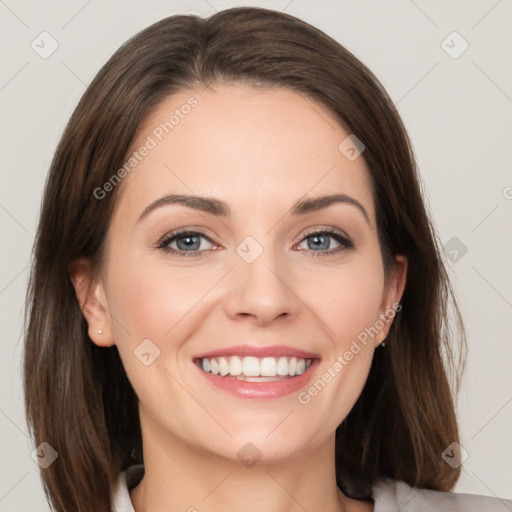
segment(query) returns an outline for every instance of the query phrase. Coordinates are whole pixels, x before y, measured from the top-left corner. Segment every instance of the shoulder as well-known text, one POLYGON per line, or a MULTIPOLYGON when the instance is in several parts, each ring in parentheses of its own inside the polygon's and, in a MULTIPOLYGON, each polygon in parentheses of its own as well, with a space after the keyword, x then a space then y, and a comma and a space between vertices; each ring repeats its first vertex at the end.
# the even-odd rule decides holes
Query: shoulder
POLYGON ((126 471, 121 472, 118 479, 117 486, 114 492, 112 500, 113 502, 113 512, 134 512, 133 506, 130 498, 129 491, 139 483, 144 473, 144 465, 134 465, 129 467, 126 471))
POLYGON ((512 510, 512 500, 473 494, 468 494, 438 491, 411 487, 403 481, 397 481, 383 476, 373 485, 374 512, 472 512, 506 512, 512 510))
MULTIPOLYGON (((374 512, 500 512, 512 511, 512 500, 479 495, 436 491, 411 487, 405 482, 383 477, 376 481, 373 487, 372 494, 374 501, 374 512)), ((144 468, 141 464, 130 467, 119 475, 118 484, 113 496, 114 512, 134 512, 130 498, 129 491, 138 484, 144 473, 144 468)))

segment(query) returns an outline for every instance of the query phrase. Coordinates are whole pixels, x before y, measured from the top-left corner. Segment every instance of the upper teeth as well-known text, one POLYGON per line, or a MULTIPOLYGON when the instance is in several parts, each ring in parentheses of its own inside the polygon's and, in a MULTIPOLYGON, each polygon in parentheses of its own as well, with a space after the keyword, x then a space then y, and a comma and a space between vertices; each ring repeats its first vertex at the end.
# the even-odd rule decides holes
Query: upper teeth
POLYGON ((214 374, 224 376, 229 374, 233 376, 242 375, 249 377, 267 376, 272 377, 277 375, 282 376, 290 376, 301 375, 311 363, 313 360, 294 357, 268 357, 260 358, 249 356, 241 358, 237 356, 230 357, 202 358, 201 365, 204 371, 214 374))

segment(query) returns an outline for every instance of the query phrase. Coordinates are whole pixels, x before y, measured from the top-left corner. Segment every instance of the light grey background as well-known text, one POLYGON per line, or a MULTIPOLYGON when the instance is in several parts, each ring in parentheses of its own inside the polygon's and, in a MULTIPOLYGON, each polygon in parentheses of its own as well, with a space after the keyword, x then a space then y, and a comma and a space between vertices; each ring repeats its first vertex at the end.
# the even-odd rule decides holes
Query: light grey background
POLYGON ((70 115, 90 80, 123 41, 155 21, 176 13, 195 13, 204 16, 235 5, 254 5, 281 10, 304 19, 329 34, 360 58, 380 79, 398 107, 412 139, 433 217, 443 245, 456 236, 458 262, 449 262, 468 330, 469 362, 458 408, 464 449, 469 453, 456 491, 512 498, 512 391, 511 380, 512 256, 511 221, 512 199, 511 146, 512 124, 512 30, 512 4, 510 0, 452 1, 415 0, 373 1, 318 1, 286 0, 273 2, 157 1, 30 1, 0 0, 0 38, 2 50, 0 76, 1 141, 0 164, 0 212, 1 234, 0 295, 1 312, 0 393, 0 511, 22 512, 48 511, 36 464, 31 457, 32 447, 26 433, 21 384, 22 312, 30 256, 44 181, 54 150, 70 115), (44 60, 30 45, 45 30, 59 43, 56 51, 44 60), (465 43, 453 31, 457 31, 469 45, 466 51, 454 59, 465 43), (461 244, 468 248, 462 256, 461 244))

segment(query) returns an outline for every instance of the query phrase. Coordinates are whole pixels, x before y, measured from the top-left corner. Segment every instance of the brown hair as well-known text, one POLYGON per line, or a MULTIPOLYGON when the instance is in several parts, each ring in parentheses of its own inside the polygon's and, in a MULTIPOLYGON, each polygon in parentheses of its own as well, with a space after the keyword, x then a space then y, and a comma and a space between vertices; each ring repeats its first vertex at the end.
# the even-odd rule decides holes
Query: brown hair
POLYGON ((231 8, 205 19, 187 15, 170 16, 148 27, 123 44, 98 73, 82 96, 61 138, 48 175, 34 249, 34 259, 27 296, 24 379, 27 420, 36 444, 46 441, 58 452, 59 458, 41 473, 49 503, 59 512, 111 510, 111 497, 120 471, 143 460, 137 398, 126 375, 116 347, 100 348, 92 343, 69 274, 69 265, 80 258, 89 258, 97 272, 101 266, 104 242, 120 185, 99 201, 93 191, 108 181, 124 162, 140 123, 169 94, 222 82, 289 88, 327 107, 349 133, 355 134, 367 146, 363 155, 369 167, 377 216, 379 239, 387 277, 394 254, 404 254, 409 262, 401 312, 394 319, 385 347, 375 352, 368 380, 357 402, 336 433, 336 474, 339 488, 354 499, 371 499, 371 486, 378 476, 387 476, 415 486, 437 490, 452 490, 461 471, 450 467, 440 458, 443 450, 459 436, 452 392, 457 394, 464 365, 465 331, 443 261, 440 245, 421 196, 421 186, 410 142, 395 107, 377 79, 359 60, 326 34, 293 16, 261 8, 231 8), (450 312, 456 328, 450 331, 450 312))

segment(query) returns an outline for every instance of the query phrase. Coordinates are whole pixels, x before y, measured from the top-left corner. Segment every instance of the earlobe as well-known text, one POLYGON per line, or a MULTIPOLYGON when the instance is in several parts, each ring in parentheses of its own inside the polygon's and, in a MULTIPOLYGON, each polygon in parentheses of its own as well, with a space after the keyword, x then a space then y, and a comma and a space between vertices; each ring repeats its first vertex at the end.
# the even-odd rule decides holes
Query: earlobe
POLYGON ((74 287, 78 303, 83 314, 88 324, 88 334, 93 343, 99 346, 112 346, 114 343, 109 317, 107 313, 106 300, 103 284, 100 279, 93 279, 92 275, 91 266, 88 260, 80 259, 73 263, 68 269, 71 281, 74 287))

